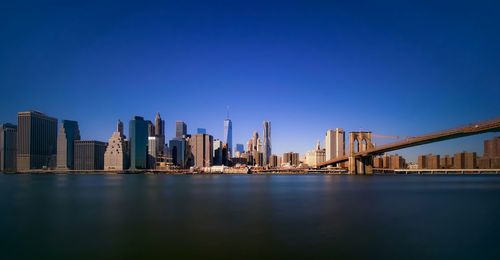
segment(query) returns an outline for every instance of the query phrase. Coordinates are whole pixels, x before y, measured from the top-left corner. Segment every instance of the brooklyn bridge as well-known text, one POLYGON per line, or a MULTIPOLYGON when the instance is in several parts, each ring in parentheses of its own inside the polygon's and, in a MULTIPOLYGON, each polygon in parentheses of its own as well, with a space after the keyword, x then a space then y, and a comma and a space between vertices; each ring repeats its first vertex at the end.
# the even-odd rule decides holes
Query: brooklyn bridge
POLYGON ((356 174, 369 174, 373 173, 373 157, 387 152, 427 144, 451 139, 491 132, 496 132, 500 131, 500 117, 492 120, 476 123, 454 128, 407 138, 399 141, 377 146, 372 141, 372 133, 368 131, 352 132, 349 133, 349 150, 348 155, 340 156, 324 162, 318 166, 322 168, 344 162, 348 162, 348 167, 349 173, 356 174))

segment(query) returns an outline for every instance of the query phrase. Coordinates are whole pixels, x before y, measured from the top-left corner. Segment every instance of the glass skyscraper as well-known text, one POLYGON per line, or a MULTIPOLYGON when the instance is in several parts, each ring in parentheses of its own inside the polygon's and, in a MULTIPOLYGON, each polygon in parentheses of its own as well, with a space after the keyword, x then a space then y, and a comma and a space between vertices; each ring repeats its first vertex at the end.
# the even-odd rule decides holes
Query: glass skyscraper
POLYGON ((232 149, 233 151, 232 144, 232 121, 228 118, 227 117, 224 121, 224 141, 227 145, 228 153, 228 158, 231 158, 232 156, 232 149))
POLYGON ((130 122, 129 126, 130 146, 130 169, 147 169, 147 160, 148 148, 147 150, 148 142, 148 124, 143 117, 135 116, 130 122))
POLYGON ((79 129, 78 122, 70 120, 62 120, 60 129, 59 134, 57 140, 57 168, 64 169, 73 169, 74 163, 74 145, 75 141, 80 140, 80 133, 79 129))
POLYGON ((271 122, 267 121, 264 121, 263 124, 263 137, 262 135, 263 143, 263 165, 265 165, 269 164, 269 160, 271 153, 271 122))

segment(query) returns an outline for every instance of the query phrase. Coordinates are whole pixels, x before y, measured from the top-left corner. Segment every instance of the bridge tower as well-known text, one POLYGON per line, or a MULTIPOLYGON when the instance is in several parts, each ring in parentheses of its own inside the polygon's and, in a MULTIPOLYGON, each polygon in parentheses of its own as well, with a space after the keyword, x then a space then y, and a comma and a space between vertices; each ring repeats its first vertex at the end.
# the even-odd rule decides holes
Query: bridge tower
POLYGON ((359 152, 365 151, 374 147, 372 140, 372 132, 364 131, 357 132, 349 132, 349 151, 348 170, 350 174, 373 174, 373 160, 372 156, 363 156, 361 157, 353 155, 359 152))

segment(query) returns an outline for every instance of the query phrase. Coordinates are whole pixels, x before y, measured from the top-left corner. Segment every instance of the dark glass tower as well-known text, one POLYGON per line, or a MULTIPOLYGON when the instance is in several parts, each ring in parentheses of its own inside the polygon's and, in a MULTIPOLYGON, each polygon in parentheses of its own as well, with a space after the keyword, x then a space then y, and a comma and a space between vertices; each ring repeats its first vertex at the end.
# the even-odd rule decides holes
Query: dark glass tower
POLYGON ((57 141, 57 168, 64 169, 73 169, 74 163, 74 142, 80 139, 80 133, 79 129, 78 122, 69 120, 62 120, 60 129, 57 141))
POLYGON ((148 129, 148 124, 143 117, 135 116, 130 122, 129 126, 130 146, 130 169, 147 169, 147 159, 148 129))

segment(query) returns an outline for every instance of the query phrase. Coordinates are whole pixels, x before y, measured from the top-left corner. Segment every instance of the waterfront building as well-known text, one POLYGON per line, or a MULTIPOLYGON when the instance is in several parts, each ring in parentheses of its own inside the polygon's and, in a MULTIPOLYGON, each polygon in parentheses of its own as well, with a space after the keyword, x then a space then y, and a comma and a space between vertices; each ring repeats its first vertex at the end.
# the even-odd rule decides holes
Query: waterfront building
POLYGON ((57 140, 57 169, 73 169, 74 149, 74 141, 80 140, 80 133, 79 129, 78 122, 70 120, 62 120, 57 140))
POLYGON ((30 111, 26 112, 18 112, 18 119, 17 144, 17 152, 16 156, 17 164, 17 169, 20 171, 26 171, 36 169, 55 168, 56 164, 57 148, 57 119, 36 111, 30 111))
POLYGON ((392 167, 391 163, 392 163, 391 159, 389 155, 385 154, 382 158, 382 168, 386 169, 390 169, 392 167))
POLYGON ((158 139, 157 141, 157 145, 158 149, 157 154, 162 156, 166 155, 165 144, 165 122, 161 117, 159 113, 158 112, 155 116, 155 128, 154 126, 155 131, 155 135, 158 139))
POLYGON ((244 160, 247 165, 254 165, 254 162, 252 153, 248 152, 244 153, 243 153, 241 158, 244 160))
POLYGON ((112 170, 120 171, 128 169, 128 152, 127 145, 123 131, 123 123, 119 120, 117 124, 117 128, 110 138, 108 142, 104 156, 104 169, 114 171, 112 170))
POLYGON ((176 124, 176 138, 185 138, 187 135, 187 126, 185 122, 181 121, 177 121, 176 124))
POLYGON ((486 169, 500 169, 500 137, 498 136, 496 137, 491 138, 493 139, 485 140, 484 143, 484 150, 483 157, 479 159, 478 160, 479 168, 486 169))
POLYGON ((379 156, 375 156, 374 158, 373 156, 373 168, 384 168, 383 165, 383 158, 379 156))
POLYGON ((17 126, 12 124, 7 123, 0 125, 0 172, 15 172, 17 167, 16 165, 17 133, 17 126))
POLYGON ((148 142, 148 124, 143 117, 135 116, 130 122, 129 126, 130 146, 130 169, 147 169, 147 160, 148 148, 147 150, 148 142))
POLYGON ((92 141, 82 140, 75 140, 74 145, 74 170, 104 170, 104 156, 106 148, 106 143, 98 141, 90 140, 92 141))
POLYGON ((314 150, 309 151, 305 156, 305 162, 311 167, 318 167, 318 165, 324 162, 326 157, 326 153, 324 149, 321 149, 320 145, 320 141, 318 140, 317 144, 314 150))
POLYGON ((440 158, 440 168, 445 169, 452 169, 454 165, 453 157, 448 156, 450 155, 445 155, 445 156, 440 158))
POLYGON ((175 138, 169 141, 169 143, 170 154, 171 154, 173 164, 177 165, 181 168, 185 168, 186 166, 186 162, 187 144, 186 140, 183 138, 175 138))
POLYGON ((263 141, 263 164, 264 166, 269 164, 269 160, 271 153, 272 148, 271 143, 271 122, 267 121, 264 121, 263 124, 263 137, 262 135, 263 141))
POLYGON ((231 158, 233 154, 232 141, 232 121, 228 118, 230 117, 226 117, 226 118, 224 121, 224 143, 228 144, 227 145, 228 154, 228 158, 231 158))
POLYGON ((454 156, 454 168, 457 169, 472 169, 477 167, 477 156, 475 152, 462 152, 460 153, 456 153, 454 156))
POLYGON ((269 167, 274 168, 278 167, 280 164, 279 165, 279 160, 278 156, 273 154, 273 155, 270 156, 269 163, 269 167))
POLYGON ((149 169, 155 169, 156 163, 159 159, 161 147, 160 140, 160 138, 156 136, 149 136, 148 139, 148 151, 147 162, 148 160, 147 167, 149 169))
POLYGON ((195 134, 188 139, 190 157, 189 155, 190 166, 194 166, 196 168, 208 167, 212 165, 213 159, 212 155, 213 149, 213 136, 206 134, 195 134))
POLYGON ((344 156, 345 154, 345 134, 344 130, 340 128, 337 128, 334 130, 331 129, 326 132, 325 141, 325 148, 326 152, 325 156, 327 161, 333 159, 337 157, 344 156))
POLYGON ((213 141, 213 165, 223 165, 223 143, 221 140, 217 139, 213 141))
POLYGON ((406 167, 406 163, 405 159, 401 156, 396 154, 397 155, 392 155, 390 156, 391 160, 391 169, 405 169, 406 167))
POLYGON ((287 164, 291 166, 298 166, 300 163, 299 154, 297 153, 292 152, 288 152, 283 154, 283 164, 287 164))
POLYGON ((263 152, 257 151, 255 151, 253 152, 254 166, 264 166, 263 161, 263 152))
POLYGON ((430 154, 426 155, 419 155, 418 160, 418 165, 420 169, 440 169, 440 155, 437 155, 430 154))

